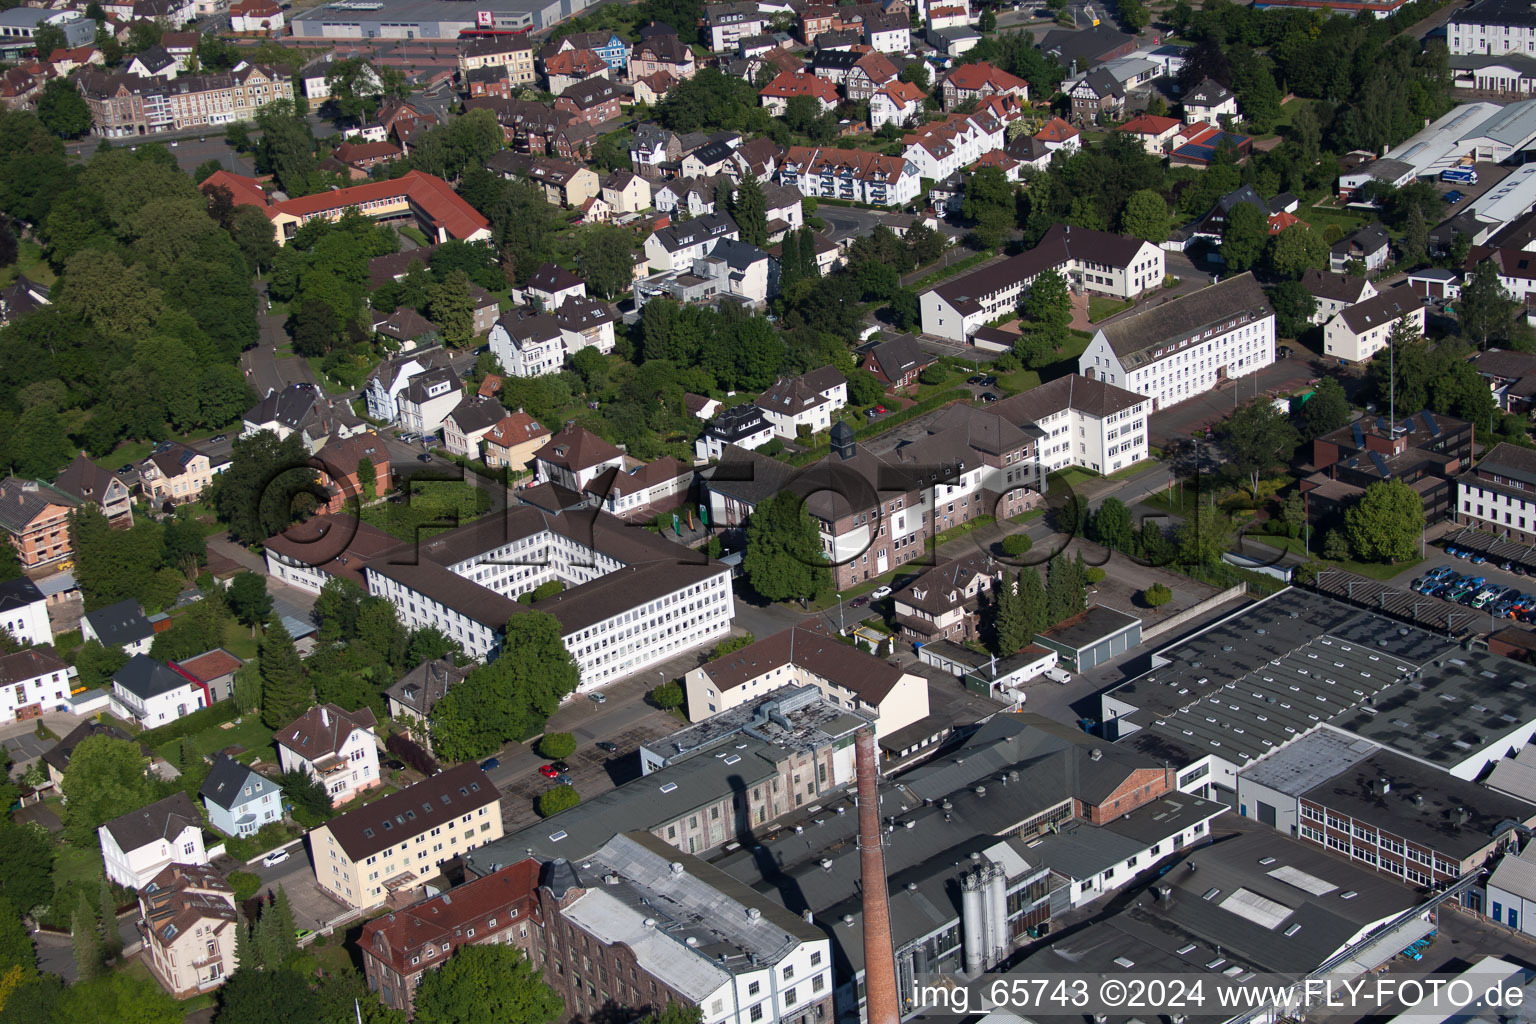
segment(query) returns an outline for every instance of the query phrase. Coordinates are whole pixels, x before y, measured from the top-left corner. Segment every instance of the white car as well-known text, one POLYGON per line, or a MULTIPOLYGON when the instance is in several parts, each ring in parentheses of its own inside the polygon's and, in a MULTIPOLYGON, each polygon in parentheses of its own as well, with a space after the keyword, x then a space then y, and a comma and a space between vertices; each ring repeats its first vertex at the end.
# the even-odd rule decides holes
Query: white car
POLYGON ((878 601, 889 597, 893 592, 891 587, 887 585, 882 585, 871 592, 870 597, 871 601, 878 601))
POLYGON ((263 858, 263 865, 269 867, 275 866, 288 860, 290 856, 290 850, 283 848, 271 852, 263 858))

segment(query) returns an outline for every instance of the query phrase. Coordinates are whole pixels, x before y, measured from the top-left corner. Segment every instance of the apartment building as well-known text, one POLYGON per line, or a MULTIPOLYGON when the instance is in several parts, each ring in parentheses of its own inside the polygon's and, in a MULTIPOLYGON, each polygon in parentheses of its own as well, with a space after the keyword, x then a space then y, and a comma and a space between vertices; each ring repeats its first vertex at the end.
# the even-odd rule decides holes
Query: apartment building
POLYGON ((1447 43, 1450 55, 1477 54, 1495 56, 1519 55, 1536 58, 1536 13, 1529 4, 1513 0, 1479 0, 1452 16, 1447 25, 1447 43))
POLYGON ((293 723, 277 731, 274 737, 283 771, 303 770, 323 785, 334 806, 341 806, 359 794, 382 784, 378 766, 378 742, 374 731, 377 723, 372 710, 365 707, 349 713, 332 703, 310 709, 293 723))
POLYGON ((75 670, 59 658, 50 645, 0 656, 0 722, 21 721, 39 717, 45 709, 52 710, 67 705, 72 688, 71 678, 75 670))
POLYGON ((549 429, 520 409, 504 418, 487 432, 483 439, 483 450, 486 463, 492 468, 507 467, 515 473, 521 473, 532 461, 535 452, 545 444, 551 435, 549 429))
POLYGON ((744 2, 734 2, 706 4, 703 9, 705 25, 708 30, 711 49, 715 52, 735 50, 742 38, 760 35, 765 32, 771 16, 759 10, 759 5, 749 0, 744 2))
POLYGON ((1347 365, 1362 365, 1386 348, 1393 332, 1401 322, 1412 328, 1414 339, 1423 338, 1425 326, 1425 308, 1421 298, 1406 286, 1387 290, 1339 311, 1326 323, 1324 335, 1326 355, 1334 357, 1347 365))
POLYGON ((1035 440, 1035 458, 1042 477, 1072 465, 1107 474, 1147 458, 1147 423, 1153 407, 1150 399, 1102 381, 1074 374, 1062 377, 996 404, 996 413, 1021 427, 1031 426, 1042 434, 1035 440))
POLYGON ((1536 453, 1510 443, 1500 443, 1482 456, 1471 470, 1457 478, 1457 521, 1521 543, 1536 543, 1536 453))
POLYGON ((229 72, 201 75, 183 75, 168 79, 86 70, 76 76, 75 83, 92 114, 94 133, 107 138, 133 137, 252 121, 261 108, 278 100, 293 100, 293 85, 289 76, 272 67, 241 62, 229 72))
POLYGON ((1300 285, 1316 300, 1317 308, 1310 320, 1313 324, 1325 324, 1344 309, 1375 297, 1379 293, 1367 278, 1309 268, 1303 274, 1300 285))
POLYGON ((466 76, 471 71, 489 67, 504 67, 511 82, 514 86, 533 85, 536 79, 532 42, 525 37, 507 36, 494 36, 468 40, 461 44, 458 60, 458 65, 461 76, 466 76))
POLYGON ((955 113, 938 122, 925 125, 903 137, 903 158, 916 167, 921 176, 940 181, 973 164, 987 154, 1004 148, 1006 125, 1023 110, 1015 105, 1002 115, 994 109, 983 108, 971 113, 955 113))
POLYGON ((0 522, 24 569, 36 568, 59 561, 70 556, 72 547, 69 531, 69 514, 80 504, 80 500, 47 483, 8 476, 0 484, 0 522))
POLYGON ((950 640, 959 643, 975 638, 978 634, 980 597, 1007 576, 1006 567, 994 561, 989 555, 980 553, 948 561, 928 570, 892 595, 895 620, 903 637, 924 644, 939 640, 950 640))
POLYGON ((651 269, 656 272, 675 271, 691 268, 694 260, 707 256, 721 239, 739 239, 739 230, 733 219, 725 212, 716 212, 657 230, 646 239, 644 250, 651 269))
POLYGON ((506 373, 516 377, 531 377, 558 372, 564 364, 565 354, 562 335, 554 316, 548 313, 536 313, 530 309, 516 309, 501 315, 488 338, 490 349, 506 373))
POLYGON ((880 206, 901 206, 916 198, 921 188, 921 172, 905 158, 885 156, 867 151, 816 147, 791 146, 778 172, 780 184, 798 188, 803 195, 840 199, 880 206))
POLYGON ((411 379, 427 370, 447 365, 447 354, 440 346, 424 349, 418 348, 411 353, 384 360, 370 374, 365 384, 364 393, 369 417, 387 424, 395 422, 399 414, 397 403, 398 397, 410 383, 411 379))
POLYGON ((19 576, 14 579, 0 582, 0 628, 21 644, 40 646, 52 644, 53 639, 47 598, 32 580, 24 576, 19 576))
POLYGON ((1023 103, 1029 100, 1029 83, 985 61, 959 65, 945 77, 939 90, 945 110, 951 110, 958 105, 973 99, 980 100, 992 95, 1015 96, 1023 103))
POLYGON ((396 398, 400 427, 404 431, 420 435, 434 434, 441 427, 445 418, 462 401, 463 393, 461 381, 451 367, 444 365, 414 376, 396 398))
POLYGON ((174 441, 162 443, 140 466, 140 484, 155 504, 192 502, 198 499, 217 473, 228 466, 227 459, 216 466, 209 455, 190 446, 174 441))
POLYGON ((1251 374, 1275 362, 1275 314, 1251 273, 1244 273, 1196 292, 1190 293, 1126 319, 1099 328, 1079 360, 1080 373, 1152 399, 1154 410, 1164 408, 1217 387, 1222 382, 1251 374))
POLYGON ((436 875, 442 863, 503 836, 499 791, 478 765, 472 762, 456 766, 334 819, 310 832, 309 841, 316 879, 322 890, 346 906, 366 910, 389 901, 402 902, 436 875))
POLYGON ((484 658, 496 649, 509 620, 529 610, 514 599, 549 579, 564 582, 568 589, 538 606, 561 622, 563 641, 580 668, 583 693, 724 635, 734 614, 728 567, 688 553, 670 541, 592 508, 589 497, 560 485, 544 484, 519 491, 515 507, 412 545, 397 559, 387 553, 364 568, 369 592, 389 599, 411 629, 432 624, 460 642, 470 656, 484 658))
POLYGON ((1406 484, 1419 496, 1429 525, 1457 514, 1457 479, 1470 463, 1473 447, 1473 431, 1470 422, 1422 410, 1390 425, 1385 417, 1366 417, 1313 440, 1311 463, 1315 470, 1303 478, 1300 485, 1310 520, 1320 528, 1341 523, 1344 510, 1359 498, 1370 484, 1390 479, 1406 484))
POLYGON ((387 915, 366 922, 358 941, 369 991, 377 992, 383 1004, 409 1014, 414 1010, 415 994, 426 972, 442 966, 464 945, 514 945, 529 955, 544 923, 537 893, 540 863, 529 858, 387 915))
POLYGON ((234 892, 216 870, 206 865, 171 863, 151 879, 137 898, 140 911, 139 929, 151 974, 173 998, 185 999, 221 986, 239 965, 236 959, 237 931, 242 926, 235 905, 234 892))
POLYGON ((847 379, 830 365, 793 378, 780 378, 754 402, 777 436, 794 441, 802 427, 813 433, 830 428, 833 417, 848 404, 847 379))
POLYGON ((760 105, 768 110, 772 117, 782 117, 786 113, 789 101, 795 97, 808 96, 817 102, 819 110, 824 113, 832 110, 837 106, 839 99, 836 87, 826 79, 812 74, 786 71, 779 74, 759 91, 760 105))
POLYGON ((1047 271, 1056 271, 1071 288, 1130 300, 1161 284, 1165 274, 1164 252, 1157 246, 1140 239, 1066 225, 1053 225, 1033 249, 942 283, 919 296, 923 333, 963 343, 984 325, 1014 311, 1036 279, 1047 271))

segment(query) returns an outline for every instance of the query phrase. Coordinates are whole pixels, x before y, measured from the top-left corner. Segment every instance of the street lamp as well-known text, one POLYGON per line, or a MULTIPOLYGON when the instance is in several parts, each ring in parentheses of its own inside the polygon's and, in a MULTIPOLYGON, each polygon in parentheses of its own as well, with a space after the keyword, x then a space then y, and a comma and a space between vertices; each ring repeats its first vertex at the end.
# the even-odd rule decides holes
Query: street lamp
POLYGON ((845 629, 843 615, 842 595, 840 589, 837 593, 839 614, 839 631, 840 635, 844 635, 845 629))

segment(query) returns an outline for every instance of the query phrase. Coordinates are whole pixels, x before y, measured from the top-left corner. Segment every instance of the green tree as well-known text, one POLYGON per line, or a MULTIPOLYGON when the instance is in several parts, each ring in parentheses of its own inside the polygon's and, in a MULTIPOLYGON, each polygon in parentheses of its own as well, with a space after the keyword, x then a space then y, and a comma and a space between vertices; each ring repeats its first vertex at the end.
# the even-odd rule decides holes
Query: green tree
POLYGON ((1429 249, 1429 230, 1427 221, 1422 207, 1416 204, 1410 210, 1400 246, 1403 261, 1415 266, 1421 263, 1427 258, 1429 249))
POLYGON ((1015 187, 998 167, 989 166, 976 170, 967 181, 961 210, 962 214, 973 226, 973 231, 980 248, 986 250, 999 248, 1012 230, 1015 217, 1015 187))
POLYGON ((378 109, 383 91, 383 84, 378 73, 365 58, 358 57, 331 62, 326 71, 325 79, 330 91, 329 103, 346 118, 360 121, 369 117, 378 109))
POLYGON ((578 266, 588 285, 598 296, 610 298, 625 292, 632 281, 635 253, 633 233, 616 225, 596 224, 583 229, 578 242, 577 257, 578 266))
POLYGON ((731 210, 732 216, 739 228, 741 241, 765 249, 768 243, 766 201, 761 184, 750 170, 741 178, 731 210))
POLYGON ((652 703, 664 710, 672 710, 683 707, 685 699, 684 689, 675 681, 670 681, 659 685, 651 690, 648 695, 652 703))
POLYGON ((1090 537, 1097 542, 1120 552, 1131 552, 1134 541, 1134 523, 1129 507, 1118 498, 1111 497, 1104 499, 1097 512, 1092 515, 1088 532, 1090 537))
POLYGON ((242 714, 256 710, 260 706, 261 696, 261 678, 259 665, 253 660, 245 663, 237 670, 233 682, 231 698, 242 714))
POLYGON ((572 733, 562 732, 547 733, 539 740, 539 750, 542 756, 556 760, 564 759, 571 756, 576 751, 576 739, 572 733))
POLYGON ((74 651, 74 662, 77 672, 76 684, 88 689, 110 687, 110 678, 128 662, 128 655, 119 647, 106 647, 97 640, 89 640, 74 651))
POLYGON ((463 271, 456 271, 440 282, 432 290, 428 304, 429 317, 437 324, 443 340, 449 344, 462 347, 467 345, 474 339, 474 301, 468 276, 463 271))
POLYGON ((279 249, 275 236, 274 224, 258 206, 242 205, 233 210, 228 230, 247 262, 252 273, 259 273, 263 267, 270 267, 279 249))
POLYGON ((677 1002, 669 999, 667 1005, 659 1013, 653 1012, 640 1020, 640 1024, 700 1024, 702 1017, 702 1007, 695 1006, 677 1002))
POLYGON ((1071 339, 1069 331, 1072 315, 1071 298, 1065 278, 1056 270, 1047 270, 1036 277, 1021 305, 1022 316, 1028 321, 1031 345, 1038 346, 1037 360, 1026 360, 1032 366, 1037 366, 1054 358, 1054 354, 1071 339))
MULTIPOLYGON (((0 875, 0 897, 14 907, 24 908, 27 913, 48 902, 54 891, 52 872, 55 849, 48 833, 37 825, 16 823, 8 818, 0 823, 0 863, 7 867, 0 875)), ((0 955, 0 975, 7 966, 0 955)))
POLYGON ((537 805, 538 813, 543 817, 549 817, 576 806, 580 803, 580 796, 573 786, 567 785, 559 785, 541 794, 538 798, 537 805))
POLYGON ((1016 558, 1022 556, 1032 548, 1032 538, 1026 533, 1015 533, 1005 536, 1002 540, 1000 546, 1002 553, 1006 556, 1016 558))
POLYGON ((1276 313, 1276 330, 1280 337, 1295 339, 1312 327, 1311 319, 1317 311, 1318 305, 1316 298, 1297 280, 1287 280, 1280 283, 1269 291, 1270 302, 1276 313))
POLYGON ((77 138, 88 133, 92 126, 92 116, 88 105, 72 83, 66 78, 54 78, 45 85, 38 99, 37 115, 50 132, 65 138, 77 138))
POLYGON ((64 772, 61 787, 65 800, 65 835, 75 844, 86 844, 97 841, 96 830, 101 824, 153 802, 157 795, 157 787, 148 775, 149 763, 134 742, 103 736, 89 736, 78 744, 64 772))
POLYGON ((1301 405, 1298 419, 1301 439, 1312 440, 1348 424, 1351 412, 1350 404, 1342 386, 1333 377, 1323 377, 1309 399, 1301 405))
POLYGON ((1045 630, 1049 625, 1046 592, 1045 587, 1036 568, 1031 565, 1020 570, 1017 576, 1016 589, 1027 633, 1031 640, 1036 635, 1045 630))
POLYGON ((982 12, 978 20, 977 27, 980 32, 984 34, 995 32, 997 25, 997 20, 996 15, 991 8, 986 8, 982 12))
MULTIPOLYGON (((102 876, 98 881, 98 910, 102 948, 105 958, 109 960, 116 959, 123 945, 117 928, 116 903, 111 885, 106 878, 102 876)), ((183 750, 187 749, 187 744, 182 743, 183 750)))
POLYGON ((1208 505, 1197 505, 1178 528, 1177 537, 1179 563, 1190 568, 1200 568, 1213 566, 1219 563, 1222 555, 1230 549, 1233 532, 1232 520, 1223 512, 1208 505))
POLYGON ((277 780, 282 791, 284 800, 292 805, 292 815, 302 826, 313 827, 323 823, 333 816, 332 803, 323 785, 312 775, 302 768, 284 772, 277 780))
POLYGON ((256 627, 265 621, 271 613, 273 605, 272 597, 266 588, 264 575, 244 570, 234 576, 227 589, 226 598, 230 609, 240 623, 249 627, 252 637, 256 636, 256 627))
POLYGON ((274 969, 263 971, 242 965, 218 992, 219 1008, 214 1020, 218 1024, 280 1024, 284 1022, 319 1021, 319 998, 303 974, 289 969, 274 969))
POLYGON ((1121 232, 1159 245, 1167 239, 1169 228, 1169 213, 1167 204, 1161 195, 1153 189, 1141 189, 1131 194, 1121 214, 1121 232))
POLYGON ((543 980, 520 950, 508 945, 470 945, 462 948, 437 970, 426 973, 416 994, 415 1024, 549 1024, 563 1012, 563 1001, 543 980))
POLYGON ((748 521, 746 553, 742 564, 748 580, 759 594, 771 601, 810 598, 829 584, 830 575, 822 549, 819 532, 799 496, 791 491, 782 491, 758 508, 748 521))
POLYGON ((1221 256, 1231 271, 1240 272, 1255 267, 1264 251, 1268 233, 1267 217, 1256 207, 1246 203, 1236 205, 1228 214, 1220 250, 1221 256))
POLYGON ((1324 558, 1333 561, 1341 561, 1348 560, 1351 556, 1350 544, 1344 532, 1338 529, 1331 529, 1324 535, 1322 551, 1324 558))
POLYGON ((1416 492, 1400 479, 1374 481, 1345 513, 1345 530, 1350 548, 1363 560, 1393 563, 1413 559, 1419 548, 1425 522, 1423 503, 1416 492))
POLYGON ((1518 303, 1505 291, 1499 281, 1497 267, 1492 259, 1485 259, 1474 267, 1471 277, 1463 288, 1457 305, 1459 324, 1463 336, 1481 348, 1486 348, 1492 342, 1507 341, 1513 328, 1518 303))
POLYGON ((62 27, 51 23, 43 23, 36 26, 32 34, 32 39, 38 58, 44 61, 48 61, 52 54, 59 50, 63 50, 69 48, 67 38, 62 27))
POLYGON ((1026 613, 1018 596, 1013 590, 1013 581, 1005 577, 993 585, 992 629, 993 653, 1001 656, 1014 654, 1030 642, 1032 638, 1026 613))
POLYGON ((1150 15, 1145 5, 1139 0, 1119 0, 1118 5, 1120 19, 1126 30, 1134 34, 1139 34, 1150 22, 1150 15))
POLYGON ((304 669, 290 634, 280 621, 272 621, 260 642, 258 656, 261 679, 261 706, 263 722, 270 728, 277 729, 289 724, 298 718, 312 705, 312 692, 305 677, 304 669))
POLYGON ((1220 445, 1233 471, 1247 478, 1251 495, 1257 500, 1259 493, 1259 482, 1262 474, 1276 464, 1289 462, 1300 439, 1286 415, 1269 399, 1261 398, 1241 407, 1221 428, 1220 445))
POLYGON ((248 437, 238 437, 234 440, 230 467, 214 478, 208 497, 220 520, 226 524, 232 537, 246 544, 257 543, 286 529, 305 511, 323 503, 327 498, 319 487, 317 473, 311 466, 301 437, 296 433, 281 441, 272 431, 261 431, 248 437))
POLYGON ((82 893, 78 905, 71 919, 71 931, 73 942, 73 953, 78 979, 88 982, 102 975, 104 965, 104 956, 96 918, 90 909, 85 897, 82 893))
POLYGON ((1172 591, 1162 583, 1154 583, 1142 591, 1141 597, 1144 603, 1155 610, 1168 603, 1172 597, 1172 591))
POLYGON ((1320 234, 1305 224, 1293 224, 1269 239, 1267 250, 1267 262, 1272 273, 1281 278, 1299 279, 1306 269, 1312 268, 1323 269, 1328 265, 1329 247, 1320 234))
POLYGON ((1049 625, 1054 625, 1083 611, 1086 605, 1083 583, 1072 560, 1060 553, 1048 562, 1045 585, 1045 600, 1046 620, 1049 625))

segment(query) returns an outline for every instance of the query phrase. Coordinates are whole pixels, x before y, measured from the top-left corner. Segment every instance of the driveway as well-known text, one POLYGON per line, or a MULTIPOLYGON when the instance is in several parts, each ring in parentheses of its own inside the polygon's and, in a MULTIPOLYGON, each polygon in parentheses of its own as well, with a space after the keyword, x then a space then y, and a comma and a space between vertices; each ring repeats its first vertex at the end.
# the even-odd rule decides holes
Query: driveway
POLYGON ((1148 431, 1150 445, 1165 449, 1174 441, 1186 439, 1226 419, 1241 405, 1264 395, 1278 397, 1305 390, 1308 382, 1323 375, 1324 371, 1319 361, 1306 357, 1306 350, 1298 348, 1296 357, 1278 360, 1254 374, 1234 379, 1220 386, 1167 408, 1155 411, 1150 417, 1148 431))

